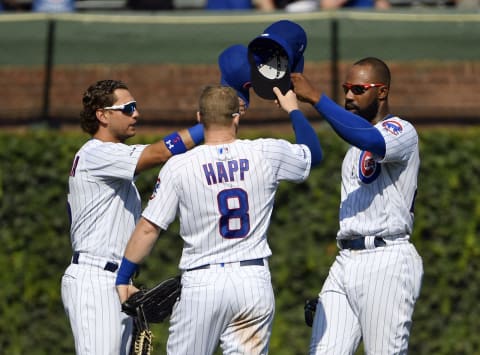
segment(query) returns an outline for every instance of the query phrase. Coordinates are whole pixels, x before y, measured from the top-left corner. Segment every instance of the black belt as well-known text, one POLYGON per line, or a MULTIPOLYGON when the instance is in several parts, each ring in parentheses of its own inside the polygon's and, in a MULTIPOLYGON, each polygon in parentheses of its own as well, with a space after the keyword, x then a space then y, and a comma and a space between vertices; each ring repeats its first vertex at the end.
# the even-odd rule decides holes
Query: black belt
MULTIPOLYGON (((106 263, 103 269, 107 271, 114 272, 119 268, 118 264, 114 262, 109 262, 111 261, 107 262, 106 263)), ((79 264, 79 260, 80 252, 74 252, 72 259, 72 263, 75 264, 79 264)))
MULTIPOLYGON (((348 239, 343 239, 338 241, 341 249, 361 250, 366 249, 365 242, 365 237, 360 237, 362 238, 348 239)), ((386 246, 386 243, 384 239, 380 237, 375 237, 374 240, 374 246, 377 247, 382 247, 386 246)))
MULTIPOLYGON (((259 258, 261 259, 255 259, 240 261, 239 264, 241 266, 254 266, 252 265, 262 266, 265 264, 264 263, 263 259, 259 258)), ((187 271, 191 271, 203 269, 209 269, 211 265, 212 264, 207 264, 205 265, 204 265, 185 270, 187 271)), ((218 263, 218 266, 219 264, 222 268, 225 264, 230 264, 228 263, 218 263)))

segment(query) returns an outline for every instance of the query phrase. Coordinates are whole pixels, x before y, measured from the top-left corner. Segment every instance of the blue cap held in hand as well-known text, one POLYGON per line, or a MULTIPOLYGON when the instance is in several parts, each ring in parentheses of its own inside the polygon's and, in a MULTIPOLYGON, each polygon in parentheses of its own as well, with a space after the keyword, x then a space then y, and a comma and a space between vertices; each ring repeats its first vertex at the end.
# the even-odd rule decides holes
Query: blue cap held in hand
POLYGON ((273 92, 273 87, 278 87, 284 95, 291 87, 290 72, 303 72, 304 66, 304 53, 307 43, 307 37, 303 28, 297 23, 287 20, 280 20, 267 27, 262 34, 250 42, 248 46, 248 56, 251 68, 251 76, 252 86, 255 92, 261 97, 267 99, 276 99, 275 94, 273 92))
POLYGON ((248 59, 248 50, 246 46, 238 44, 237 45, 233 45, 224 50, 218 57, 218 62, 221 73, 221 84, 232 87, 236 90, 238 95, 245 103, 247 108, 249 104, 249 90, 251 86, 250 74, 251 76, 250 65, 248 59))

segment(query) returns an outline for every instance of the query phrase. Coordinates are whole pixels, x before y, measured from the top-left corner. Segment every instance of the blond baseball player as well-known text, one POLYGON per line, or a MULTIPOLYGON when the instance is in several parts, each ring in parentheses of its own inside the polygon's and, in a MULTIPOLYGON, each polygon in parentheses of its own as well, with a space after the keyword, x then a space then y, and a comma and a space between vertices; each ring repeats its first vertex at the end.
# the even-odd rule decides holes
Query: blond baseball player
POLYGON ((76 354, 111 355, 128 354, 132 328, 132 319, 122 312, 115 286, 116 274, 128 240, 141 213, 141 200, 134 181, 136 176, 143 171, 164 162, 173 154, 181 153, 203 139, 203 128, 197 125, 188 130, 173 133, 161 141, 148 145, 126 145, 124 141, 135 135, 139 114, 135 100, 124 83, 113 80, 102 80, 89 87, 83 97, 83 109, 80 120, 83 130, 92 136, 75 155, 69 177, 68 208, 71 220, 71 238, 73 257, 62 278, 61 289, 63 303, 73 331, 76 354))
POLYGON ((280 139, 241 140, 236 137, 240 118, 238 97, 232 87, 214 86, 205 89, 200 98, 198 118, 205 126, 205 144, 170 160, 161 169, 155 190, 128 244, 117 278, 118 291, 121 301, 125 301, 134 290, 129 281, 138 264, 149 253, 161 230, 165 230, 178 214, 180 222, 180 234, 185 243, 179 266, 182 272, 182 287, 181 296, 171 315, 167 352, 172 355, 213 354, 219 343, 225 354, 267 354, 274 312, 274 297, 268 264, 271 253, 267 240, 267 232, 273 207, 275 193, 281 180, 301 182, 308 177, 311 165, 319 164, 323 154, 316 133, 299 110, 295 95, 291 90, 284 97, 277 88, 276 93, 284 109, 289 112, 296 135, 296 145, 280 139))
POLYGON ((297 95, 314 106, 330 124, 339 136, 352 145, 347 152, 342 167, 341 201, 339 214, 340 218, 340 228, 337 235, 337 242, 340 250, 319 295, 310 345, 310 354, 354 354, 362 338, 366 354, 406 354, 414 306, 420 291, 423 272, 422 260, 410 240, 413 228, 415 198, 420 160, 417 133, 410 123, 396 116, 389 114, 388 99, 390 84, 390 70, 384 62, 376 58, 365 58, 355 63, 351 68, 343 85, 345 96, 345 109, 338 106, 324 95, 320 95, 301 74, 292 74, 292 79, 297 95))

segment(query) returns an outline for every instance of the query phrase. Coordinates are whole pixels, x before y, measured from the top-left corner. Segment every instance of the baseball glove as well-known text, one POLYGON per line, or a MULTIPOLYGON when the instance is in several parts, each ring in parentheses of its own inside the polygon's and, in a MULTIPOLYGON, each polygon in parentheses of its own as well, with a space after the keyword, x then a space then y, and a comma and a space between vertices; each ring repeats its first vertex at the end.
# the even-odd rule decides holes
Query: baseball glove
POLYGON ((151 355, 153 350, 153 334, 149 327, 148 323, 145 319, 145 316, 143 312, 142 307, 137 308, 137 316, 133 317, 134 321, 134 325, 132 335, 132 342, 130 350, 130 355, 151 355))
POLYGON ((174 305, 181 293, 181 276, 176 276, 163 281, 151 289, 144 289, 137 292, 128 298, 122 305, 122 311, 134 318, 134 328, 132 349, 131 353, 138 355, 150 355, 153 349, 152 344, 153 334, 149 328, 149 324, 154 323, 159 323, 165 320, 171 313, 174 305))
POLYGON ((306 300, 304 308, 305 323, 310 327, 312 327, 318 301, 317 297, 316 299, 312 299, 306 300))

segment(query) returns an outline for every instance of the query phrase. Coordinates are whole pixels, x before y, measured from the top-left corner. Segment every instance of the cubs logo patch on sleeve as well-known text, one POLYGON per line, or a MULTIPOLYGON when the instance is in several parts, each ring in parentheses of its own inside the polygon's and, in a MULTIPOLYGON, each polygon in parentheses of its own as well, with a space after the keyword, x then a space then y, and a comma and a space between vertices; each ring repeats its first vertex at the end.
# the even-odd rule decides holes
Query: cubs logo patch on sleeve
POLYGON ((360 156, 359 163, 359 178, 363 183, 368 184, 372 183, 379 175, 381 171, 381 164, 380 164, 374 160, 372 153, 367 151, 363 151, 360 156))
POLYGON ((393 120, 387 120, 382 123, 382 127, 388 132, 396 136, 397 136, 403 132, 403 128, 401 124, 397 121, 393 120))
POLYGON ((156 197, 157 191, 160 185, 160 180, 161 179, 157 178, 152 194, 149 199, 150 200, 154 199, 156 197))

